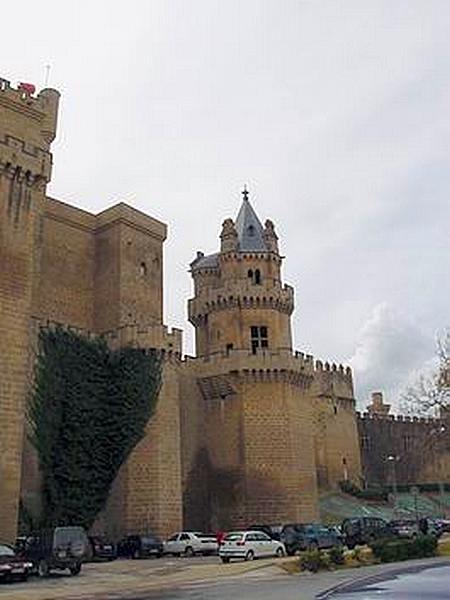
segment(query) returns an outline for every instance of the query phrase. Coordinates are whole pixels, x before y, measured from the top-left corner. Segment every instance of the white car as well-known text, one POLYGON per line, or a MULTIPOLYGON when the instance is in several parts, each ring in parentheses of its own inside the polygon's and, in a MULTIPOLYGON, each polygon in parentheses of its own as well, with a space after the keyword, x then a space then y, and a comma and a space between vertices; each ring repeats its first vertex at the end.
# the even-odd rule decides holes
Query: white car
POLYGON ((215 536, 206 534, 199 532, 179 532, 172 535, 164 544, 164 553, 176 556, 184 555, 185 556, 193 556, 196 554, 216 554, 218 550, 218 545, 215 536))
POLYGON ((230 532, 225 538, 219 548, 219 555, 223 563, 229 563, 231 558, 242 558, 246 560, 252 560, 255 558, 276 556, 281 557, 285 555, 285 546, 279 541, 272 539, 266 534, 260 531, 237 531, 235 532, 230 532))

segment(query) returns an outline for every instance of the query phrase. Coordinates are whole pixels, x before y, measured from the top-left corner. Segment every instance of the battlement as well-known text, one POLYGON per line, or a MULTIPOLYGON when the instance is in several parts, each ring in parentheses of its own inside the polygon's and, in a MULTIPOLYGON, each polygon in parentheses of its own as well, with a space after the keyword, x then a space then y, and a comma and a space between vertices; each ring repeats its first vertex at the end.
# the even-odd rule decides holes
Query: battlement
POLYGON ((364 422, 379 422, 385 423, 389 422, 393 423, 416 424, 420 424, 430 426, 434 426, 439 425, 442 421, 442 419, 435 417, 418 417, 416 416, 383 414, 364 412, 357 412, 358 419, 364 422))
POLYGON ((0 106, 4 109, 14 112, 17 118, 15 122, 11 118, 3 124, 7 133, 25 142, 32 136, 36 144, 41 137, 41 143, 46 150, 55 137, 57 121, 59 99, 60 95, 58 91, 50 88, 41 90, 37 95, 26 86, 20 85, 14 89, 8 80, 0 78, 0 106))
POLYGON ((175 328, 170 329, 164 325, 150 325, 146 326, 132 325, 126 325, 115 330, 104 334, 103 335, 110 345, 114 347, 126 346, 147 347, 153 347, 162 349, 181 357, 182 347, 182 330, 175 328))
POLYGON ((277 310, 291 315, 294 307, 294 289, 288 285, 281 286, 276 280, 265 282, 260 286, 256 286, 244 280, 219 288, 209 288, 205 290, 198 296, 188 300, 188 312, 190 320, 195 324, 205 314, 216 311, 227 310, 238 307, 246 309, 259 308, 277 310))
MULTIPOLYGON (((66 328, 88 338, 104 338, 111 348, 116 348, 127 346, 163 349, 170 355, 181 358, 182 340, 182 330, 175 328, 170 329, 164 325, 151 325, 145 326, 131 325, 127 325, 104 333, 100 335, 90 330, 72 326, 66 328)), ((32 328, 36 337, 40 328, 55 328, 59 326, 65 327, 64 324, 48 320, 44 321, 36 317, 32 317, 32 328)))
POLYGON ((231 370, 256 369, 274 369, 304 372, 312 376, 314 371, 314 364, 313 357, 299 352, 292 353, 290 349, 285 349, 281 348, 276 350, 261 350, 255 354, 247 349, 231 349, 228 351, 220 351, 212 353, 207 356, 194 357, 186 355, 183 361, 188 365, 217 365, 219 369, 227 371, 231 370))

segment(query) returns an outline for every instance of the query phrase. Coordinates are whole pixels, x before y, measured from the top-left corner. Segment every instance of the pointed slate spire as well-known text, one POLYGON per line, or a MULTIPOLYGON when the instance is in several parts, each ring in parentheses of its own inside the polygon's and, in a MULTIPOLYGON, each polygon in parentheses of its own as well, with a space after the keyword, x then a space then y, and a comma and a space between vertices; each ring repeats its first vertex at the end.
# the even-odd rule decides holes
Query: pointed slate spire
POLYGON ((269 251, 264 238, 264 230, 260 221, 248 199, 248 191, 245 186, 242 193, 243 197, 243 201, 236 219, 235 225, 238 236, 239 249, 241 252, 245 251, 264 252, 269 251))

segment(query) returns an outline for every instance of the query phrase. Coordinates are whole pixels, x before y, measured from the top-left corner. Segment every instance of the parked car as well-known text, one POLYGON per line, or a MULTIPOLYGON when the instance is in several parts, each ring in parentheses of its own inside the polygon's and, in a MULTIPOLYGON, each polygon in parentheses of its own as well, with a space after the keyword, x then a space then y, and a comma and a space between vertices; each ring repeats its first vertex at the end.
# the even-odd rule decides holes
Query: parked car
POLYGON ((334 528, 314 523, 307 524, 289 524, 284 526, 281 533, 281 541, 285 544, 287 555, 293 555, 298 551, 313 549, 325 549, 342 545, 342 540, 334 528))
POLYGON ((389 526, 392 532, 397 536, 403 538, 415 538, 420 532, 418 522, 413 520, 394 520, 389 522, 389 526))
POLYGON ((450 533, 450 519, 437 519, 436 521, 442 533, 450 533))
POLYGON ((444 531, 441 521, 438 519, 427 518, 419 520, 419 530, 421 530, 423 534, 426 532, 427 534, 432 535, 438 538, 443 535, 444 531), (427 524, 424 527, 424 521, 427 524), (422 531, 422 528, 426 530, 427 531, 422 531))
POLYGON ((283 528, 281 524, 264 524, 260 525, 253 525, 248 528, 248 530, 255 531, 262 531, 271 537, 271 538, 279 541, 282 529, 283 528))
POLYGON ((394 533, 389 526, 388 522, 381 518, 375 517, 361 517, 357 518, 352 518, 344 520, 341 526, 344 536, 346 546, 351 549, 358 545, 363 545, 379 539, 393 537, 394 533))
POLYGON ((199 532, 185 532, 174 533, 164 544, 164 552, 176 556, 192 556, 196 554, 200 554, 204 555, 211 554, 216 554, 218 550, 218 545, 216 537, 214 534, 206 534, 199 532))
POLYGON ((160 558, 163 553, 163 543, 157 536, 151 533, 146 533, 148 534, 129 535, 124 538, 118 543, 117 550, 118 556, 137 559, 146 558, 153 556, 160 558))
POLYGON ((92 559, 113 560, 117 558, 117 553, 116 546, 111 542, 101 536, 88 536, 89 545, 88 554, 89 558, 92 559))
POLYGON ((59 527, 42 530, 28 537, 25 543, 23 552, 26 559, 32 563, 34 571, 42 577, 47 577, 52 570, 61 570, 68 569, 72 575, 76 575, 80 573, 83 560, 87 554, 88 544, 88 539, 85 530, 81 527, 69 526, 67 527, 59 527))
POLYGON ((229 563, 232 558, 241 558, 245 560, 252 560, 255 558, 275 556, 283 557, 285 553, 285 548, 282 542, 273 539, 265 533, 261 531, 238 531, 228 533, 219 549, 219 555, 223 563, 229 563))
POLYGON ((16 579, 22 581, 26 581, 33 566, 31 562, 23 558, 23 557, 16 549, 9 545, 0 543, 0 580, 12 580, 16 579))

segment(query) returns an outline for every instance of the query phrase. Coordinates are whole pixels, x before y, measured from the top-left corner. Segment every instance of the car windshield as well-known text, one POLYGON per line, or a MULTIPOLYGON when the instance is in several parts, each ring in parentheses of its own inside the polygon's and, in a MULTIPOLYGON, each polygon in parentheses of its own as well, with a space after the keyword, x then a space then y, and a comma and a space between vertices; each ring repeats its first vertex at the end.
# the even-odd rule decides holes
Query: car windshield
POLYGON ((15 554, 14 550, 10 547, 6 545, 0 545, 0 555, 3 556, 9 556, 13 557, 16 555, 15 554))
POLYGON ((225 540, 228 541, 232 542, 233 541, 239 541, 242 539, 243 535, 242 533, 231 533, 226 536, 225 540))
POLYGON ((54 542, 55 546, 58 546, 76 543, 85 542, 85 533, 83 529, 79 527, 62 527, 60 528, 56 528, 54 534, 54 542))
POLYGON ((143 544, 153 544, 158 542, 159 540, 154 536, 144 536, 141 538, 143 544))

